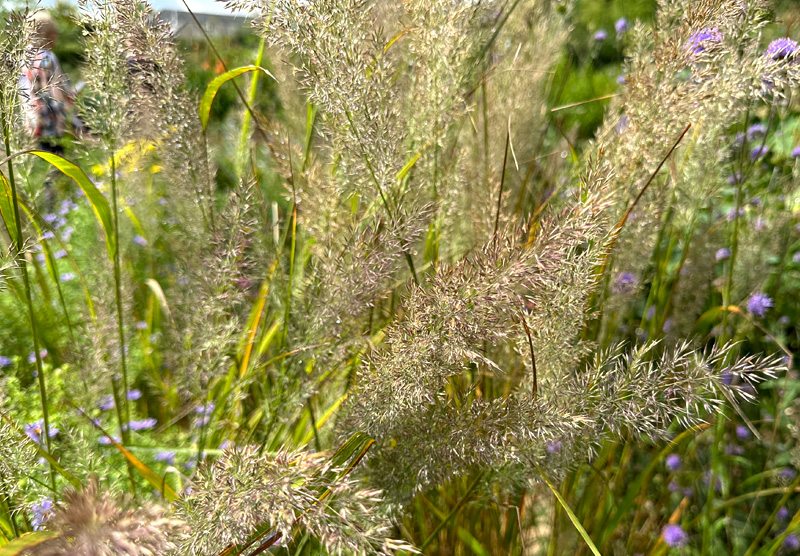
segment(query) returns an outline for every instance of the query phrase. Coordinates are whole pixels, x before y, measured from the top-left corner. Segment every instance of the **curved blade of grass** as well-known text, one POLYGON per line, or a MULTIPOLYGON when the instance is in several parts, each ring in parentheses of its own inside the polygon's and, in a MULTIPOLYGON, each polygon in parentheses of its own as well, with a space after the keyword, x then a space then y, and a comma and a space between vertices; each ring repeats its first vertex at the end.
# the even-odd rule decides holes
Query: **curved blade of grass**
POLYGON ((165 295, 159 283, 155 279, 149 278, 144 281, 147 286, 153 293, 162 309, 168 318, 172 319, 171 312, 165 295))
POLYGON ((44 542, 57 538, 61 534, 53 531, 40 531, 38 532, 27 533, 5 545, 0 548, 0 556, 18 556, 30 549, 44 542))
POLYGON ((13 238, 17 238, 17 231, 16 222, 14 217, 12 195, 10 186, 4 175, 0 172, 0 182, 2 182, 2 188, 0 191, 0 214, 2 218, 10 237, 13 238))
POLYGON ((107 200, 81 169, 77 165, 58 155, 42 151, 29 151, 34 155, 49 163, 76 182, 89 200, 95 213, 103 228, 105 233, 109 256, 113 259, 117 249, 116 241, 114 236, 112 214, 107 200))
MULTIPOLYGON (((339 408, 348 397, 348 393, 345 393, 331 405, 331 406, 315 423, 315 429, 318 431, 324 424, 339 408)), ((304 445, 308 444, 314 437, 314 430, 312 430, 303 438, 301 444, 304 445)))
POLYGON ((553 493, 560 504, 567 514, 570 520, 595 556, 601 556, 599 551, 580 522, 577 517, 568 505, 559 492, 550 481, 538 465, 535 466, 541 477, 553 493))
POLYGON ((261 71, 273 79, 277 80, 270 72, 262 67, 252 65, 232 69, 214 78, 208 85, 200 103, 199 110, 199 115, 203 129, 206 130, 210 114, 211 106, 215 97, 221 86, 230 80, 246 72, 261 71))

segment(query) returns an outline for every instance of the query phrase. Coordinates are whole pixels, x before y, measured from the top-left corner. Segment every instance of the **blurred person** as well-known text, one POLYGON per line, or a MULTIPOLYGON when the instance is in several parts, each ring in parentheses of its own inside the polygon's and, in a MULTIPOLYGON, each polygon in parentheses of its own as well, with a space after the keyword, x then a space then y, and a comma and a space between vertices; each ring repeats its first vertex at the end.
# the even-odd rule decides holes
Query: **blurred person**
POLYGON ((46 12, 40 11, 33 15, 37 30, 33 45, 35 53, 29 67, 25 68, 21 77, 21 89, 26 111, 25 126, 29 134, 36 139, 41 149, 61 155, 63 151, 64 136, 70 131, 79 136, 84 132, 84 125, 74 114, 73 105, 76 93, 69 80, 62 70, 58 59, 52 50, 58 38, 58 30, 53 18, 46 12))

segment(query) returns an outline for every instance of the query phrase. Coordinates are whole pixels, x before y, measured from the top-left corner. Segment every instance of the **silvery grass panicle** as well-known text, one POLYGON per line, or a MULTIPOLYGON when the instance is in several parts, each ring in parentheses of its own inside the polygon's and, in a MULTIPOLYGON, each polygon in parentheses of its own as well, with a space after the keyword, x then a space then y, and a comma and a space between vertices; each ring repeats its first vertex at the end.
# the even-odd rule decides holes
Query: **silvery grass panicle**
POLYGON ((356 391, 351 395, 342 426, 347 430, 361 430, 378 439, 378 450, 370 459, 369 478, 401 504, 416 492, 477 467, 520 468, 535 476, 534 465, 550 461, 549 471, 557 473, 593 454, 601 441, 624 435, 658 438, 666 435, 674 419, 685 425, 697 423, 742 392, 726 385, 723 376, 732 373, 752 383, 774 375, 782 365, 778 358, 749 358, 730 364, 732 345, 723 346, 706 353, 682 344, 673 350, 651 343, 629 350, 620 345, 608 352, 598 350, 587 365, 580 362, 590 345, 580 344, 580 331, 587 317, 587 300, 596 285, 596 271, 614 234, 603 214, 612 212, 611 175, 608 164, 592 168, 581 180, 567 209, 544 218, 528 238, 509 233, 497 235, 480 251, 451 267, 442 267, 426 287, 413 288, 403 306, 403 316, 386 329, 385 345, 359 370, 356 391), (485 391, 487 374, 491 376, 498 395, 485 391), (519 346, 517 357, 509 359, 507 346, 519 346), (523 377, 513 370, 523 365, 523 377))
MULTIPOLYGON (((5 504, 5 507, 13 509, 21 507, 24 502, 27 494, 23 486, 25 478, 36 466, 37 454, 35 448, 18 430, 14 430, 4 419, 0 418, 0 504, 5 504)), ((0 411, 5 409, 2 383, 0 383, 0 411)))
POLYGON ((282 451, 274 455, 260 454, 256 446, 227 450, 215 463, 204 465, 195 477, 191 489, 180 501, 178 515, 191 526, 192 532, 182 544, 178 553, 187 556, 214 556, 232 544, 243 544, 265 526, 275 541, 285 545, 291 542, 297 530, 303 530, 317 539, 330 554, 394 553, 400 550, 414 551, 412 547, 403 542, 387 538, 392 524, 380 513, 380 492, 362 489, 349 477, 336 478, 341 470, 332 469, 322 456, 303 452, 282 451), (330 495, 322 496, 329 488, 330 495))
POLYGON ((35 24, 32 13, 27 9, 20 11, 12 11, 2 22, 3 28, 0 37, 0 114, 3 123, 11 133, 10 139, 15 150, 21 146, 29 143, 30 139, 24 131, 23 118, 24 103, 28 101, 20 93, 20 78, 24 68, 29 67, 35 53, 33 46, 34 42, 35 24))
POLYGON ((71 490, 65 493, 62 501, 56 507, 52 517, 45 524, 46 530, 57 533, 57 537, 36 545, 25 552, 31 556, 68 556, 72 555, 91 556, 159 556, 167 554, 176 547, 175 543, 185 533, 185 523, 169 516, 163 508, 150 504, 133 509, 123 509, 127 501, 115 499, 109 492, 101 492, 98 481, 94 479, 80 491, 71 490))
POLYGON ((726 176, 742 170, 739 159, 732 162, 728 157, 727 130, 742 119, 752 104, 780 97, 786 86, 798 82, 798 69, 792 57, 769 57, 759 44, 761 29, 767 22, 767 4, 763 2, 678 1, 661 3, 653 30, 639 23, 626 36, 629 54, 625 69, 625 84, 621 87, 620 96, 612 102, 604 128, 598 140, 607 150, 608 158, 617 171, 614 187, 620 194, 619 215, 624 211, 626 201, 635 197, 664 154, 688 124, 693 126, 684 140, 686 148, 668 175, 655 181, 637 206, 618 242, 613 264, 616 271, 631 273, 641 285, 665 216, 670 216, 677 227, 701 233, 699 215, 708 208, 723 187, 727 186, 726 176))

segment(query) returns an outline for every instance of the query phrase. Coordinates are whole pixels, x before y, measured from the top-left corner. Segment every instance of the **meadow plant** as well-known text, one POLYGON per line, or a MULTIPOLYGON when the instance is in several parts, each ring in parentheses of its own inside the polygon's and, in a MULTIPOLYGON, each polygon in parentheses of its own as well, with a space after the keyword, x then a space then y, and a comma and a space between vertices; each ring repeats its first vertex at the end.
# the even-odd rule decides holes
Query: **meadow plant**
MULTIPOLYGON (((786 394, 791 351, 767 328, 784 307, 789 278, 765 269, 794 263, 792 242, 779 234, 795 223, 797 184, 793 149, 774 139, 777 125, 788 135, 789 92, 800 82, 799 46, 788 37, 765 44, 767 2, 663 0, 652 26, 619 18, 614 47, 625 51, 624 77, 595 138, 577 152, 575 133, 560 126, 558 66, 574 30, 573 3, 532 0, 495 1, 235 0, 228 5, 253 13, 255 27, 271 45, 266 57, 280 61, 279 86, 304 113, 263 116, 256 109, 256 85, 248 98, 235 86, 244 111, 235 182, 222 188, 214 162, 221 128, 206 119, 216 91, 210 86, 201 102, 189 86, 178 44, 148 4, 133 0, 82 0, 78 20, 84 31, 86 89, 79 104, 90 135, 70 150, 78 169, 68 175, 81 185, 103 223, 109 257, 97 256, 103 241, 85 203, 65 199, 63 222, 33 213, 36 174, 16 158, 5 162, 0 208, 11 248, 8 288, 28 309, 42 410, 23 407, 33 377, 21 358, 0 361, 0 540, 15 555, 252 555, 264 552, 356 554, 446 550, 451 540, 497 553, 525 553, 532 524, 549 512, 550 553, 555 553, 565 521, 554 503, 535 506, 544 485, 563 499, 600 480, 598 510, 587 491, 569 518, 590 548, 629 554, 642 547, 682 547, 702 537, 703 554, 721 546, 710 526, 715 500, 732 484, 721 462, 766 436, 745 401, 769 407, 777 436, 785 402, 761 395, 772 388, 786 394), (667 497, 682 496, 678 511, 641 503, 662 457, 667 497), (70 333, 38 346, 39 314, 58 321, 57 296, 70 333), (701 534, 686 517, 693 487, 706 492, 701 534), (655 452, 629 491, 623 489, 640 447, 655 452), (722 416, 733 411, 744 421, 726 432, 722 416), (694 458, 676 448, 695 434, 694 458), (52 241, 64 242, 63 256, 48 258, 52 241), (27 191, 15 188, 14 169, 21 168, 27 191), (710 462, 694 482, 690 473, 704 457, 710 462), (702 446, 704 429, 714 434, 712 447, 702 446), (608 509, 608 489, 622 493, 608 509), (103 200, 112 220, 102 221, 103 200)), ((0 104, 7 156, 24 150, 29 140, 17 132, 22 111, 17 82, 30 57, 34 22, 29 12, 14 12, 1 39, 0 104)), ((793 545, 792 524, 775 534, 776 513, 745 534, 754 547, 769 532, 775 547, 793 545)), ((220 87, 235 78, 220 58, 220 87)), ((595 31, 591 43, 606 43, 607 32, 595 31)))

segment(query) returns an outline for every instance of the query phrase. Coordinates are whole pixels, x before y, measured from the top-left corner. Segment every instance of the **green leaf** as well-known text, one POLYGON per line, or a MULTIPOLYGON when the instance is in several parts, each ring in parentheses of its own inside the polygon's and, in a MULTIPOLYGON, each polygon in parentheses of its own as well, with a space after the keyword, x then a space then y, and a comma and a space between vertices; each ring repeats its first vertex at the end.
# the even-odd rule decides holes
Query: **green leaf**
POLYGON ((457 532, 458 536, 470 549, 474 553, 479 556, 490 556, 490 553, 482 546, 478 540, 465 529, 462 527, 458 527, 457 532))
POLYGON ((550 481, 538 465, 536 465, 537 470, 544 481, 551 490, 560 504, 567 514, 570 520, 595 556, 602 556, 594 544, 586 531, 583 527, 579 520, 559 492, 550 481))
POLYGON ((27 533, 5 545, 0 548, 0 556, 18 556, 29 549, 47 541, 57 538, 61 534, 51 531, 41 531, 39 532, 27 533))
POLYGON ((0 182, 2 182, 2 188, 0 188, 0 214, 2 218, 10 237, 15 239, 17 236, 17 232, 16 221, 14 217, 12 193, 10 186, 4 175, 0 172, 0 182))
POLYGON ((259 66, 251 66, 253 65, 236 68, 228 71, 214 78, 208 85, 200 103, 199 110, 199 115, 203 129, 206 130, 210 114, 211 106, 216 95, 221 86, 230 80, 246 72, 261 71, 273 79, 277 80, 269 71, 259 66))
POLYGON ((56 154, 42 151, 32 151, 29 153, 35 155, 49 163, 66 175, 71 178, 80 186, 90 203, 105 232, 109 256, 112 260, 115 256, 117 247, 113 231, 113 223, 112 214, 107 200, 77 165, 56 154))

